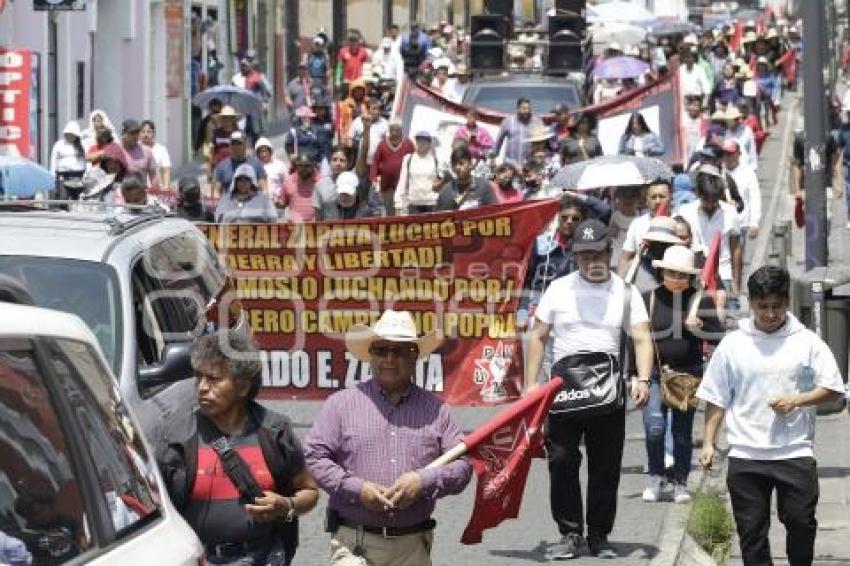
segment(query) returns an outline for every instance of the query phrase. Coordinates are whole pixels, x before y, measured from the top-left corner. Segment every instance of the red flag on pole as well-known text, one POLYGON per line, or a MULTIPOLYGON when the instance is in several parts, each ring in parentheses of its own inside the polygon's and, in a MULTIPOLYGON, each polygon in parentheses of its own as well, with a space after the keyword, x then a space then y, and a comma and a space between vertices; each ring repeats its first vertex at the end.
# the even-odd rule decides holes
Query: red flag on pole
POLYGON ((701 274, 701 279, 703 287, 709 291, 712 297, 716 299, 716 294, 718 287, 717 283, 718 279, 721 242, 721 234, 719 233, 713 237, 706 257, 706 261, 701 274))
POLYGON ((658 206, 655 212, 655 217, 665 217, 670 216, 670 202, 664 202, 658 206))
POLYGON ((732 52, 737 54, 740 48, 743 37, 743 33, 744 25, 743 21, 737 20, 734 28, 734 32, 729 42, 729 47, 732 52))
POLYGON ((481 542, 483 530, 499 525, 504 519, 517 518, 532 457, 543 447, 542 425, 555 396, 563 383, 560 378, 556 377, 515 403, 468 436, 464 441, 473 467, 478 477, 475 502, 472 516, 461 538, 462 544, 476 544, 481 542))
POLYGON ((792 49, 788 49, 776 62, 776 67, 781 67, 787 81, 790 83, 794 82, 796 78, 797 68, 797 56, 796 51, 792 49))

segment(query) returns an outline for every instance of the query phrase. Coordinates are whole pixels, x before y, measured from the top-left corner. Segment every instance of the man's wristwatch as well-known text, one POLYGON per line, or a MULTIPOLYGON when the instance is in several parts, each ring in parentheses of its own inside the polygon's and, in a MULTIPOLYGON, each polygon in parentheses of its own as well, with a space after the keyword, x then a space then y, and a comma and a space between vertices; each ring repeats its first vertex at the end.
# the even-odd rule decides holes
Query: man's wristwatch
POLYGON ((651 383, 651 379, 649 378, 637 378, 638 383, 642 383, 649 384, 651 383))
POLYGON ((297 512, 296 512, 294 499, 291 497, 287 497, 288 505, 289 503, 289 508, 285 517, 284 518, 284 522, 293 522, 297 516, 297 512))

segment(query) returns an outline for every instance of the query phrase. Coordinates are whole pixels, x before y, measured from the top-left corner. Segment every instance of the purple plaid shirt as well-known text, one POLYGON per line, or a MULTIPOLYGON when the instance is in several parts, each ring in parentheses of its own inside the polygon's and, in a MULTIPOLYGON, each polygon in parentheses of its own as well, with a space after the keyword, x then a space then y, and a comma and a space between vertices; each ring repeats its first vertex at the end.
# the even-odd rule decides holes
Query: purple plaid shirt
POLYGON ((306 440, 305 451, 307 466, 323 490, 330 494, 329 506, 348 521, 372 527, 394 526, 399 527, 414 525, 430 518, 437 498, 462 492, 471 478, 471 465, 465 457, 436 469, 422 469, 429 463, 462 441, 463 435, 450 414, 448 406, 435 396, 413 384, 397 405, 391 405, 377 382, 370 380, 355 387, 335 393, 324 404, 306 440), (368 481, 387 487, 391 486, 399 476, 408 471, 419 471, 423 485, 422 497, 407 509, 378 513, 366 509, 359 501, 362 484, 368 481))

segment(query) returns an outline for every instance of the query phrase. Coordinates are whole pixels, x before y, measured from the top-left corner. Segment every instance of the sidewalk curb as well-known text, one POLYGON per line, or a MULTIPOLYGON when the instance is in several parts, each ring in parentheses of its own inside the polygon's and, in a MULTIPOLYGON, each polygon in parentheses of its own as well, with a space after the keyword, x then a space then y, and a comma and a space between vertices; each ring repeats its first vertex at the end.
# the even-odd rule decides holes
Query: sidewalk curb
MULTIPOLYGON (((770 205, 769 210, 762 210, 762 218, 772 218, 774 222, 784 219, 787 210, 782 213, 783 218, 779 218, 778 210, 781 205, 780 201, 786 201, 789 194, 787 190, 790 173, 790 169, 787 165, 789 152, 792 145, 792 139, 794 119, 799 111, 801 96, 795 94, 791 100, 788 110, 783 132, 780 140, 781 146, 779 162, 780 172, 776 179, 772 188, 770 205), (783 187, 787 189, 783 192, 783 187)), ((754 251, 751 261, 751 266, 759 267, 763 265, 767 256, 767 249, 770 243, 773 225, 761 230, 754 245, 754 251)))

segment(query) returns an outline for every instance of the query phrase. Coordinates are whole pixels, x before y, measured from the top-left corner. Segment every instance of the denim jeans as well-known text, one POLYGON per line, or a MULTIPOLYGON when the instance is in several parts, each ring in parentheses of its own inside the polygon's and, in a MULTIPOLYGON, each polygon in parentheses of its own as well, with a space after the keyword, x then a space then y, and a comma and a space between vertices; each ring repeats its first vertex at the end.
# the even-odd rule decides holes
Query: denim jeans
POLYGON ((664 472, 665 437, 668 417, 671 419, 672 425, 674 464, 674 481, 679 484, 686 484, 691 466, 693 444, 692 433, 695 410, 692 409, 686 412, 671 409, 662 403, 660 381, 655 377, 650 384, 650 398, 643 410, 643 417, 649 474, 661 476, 664 472))

